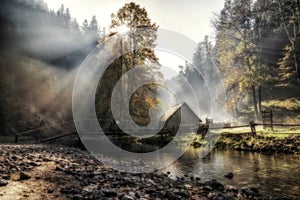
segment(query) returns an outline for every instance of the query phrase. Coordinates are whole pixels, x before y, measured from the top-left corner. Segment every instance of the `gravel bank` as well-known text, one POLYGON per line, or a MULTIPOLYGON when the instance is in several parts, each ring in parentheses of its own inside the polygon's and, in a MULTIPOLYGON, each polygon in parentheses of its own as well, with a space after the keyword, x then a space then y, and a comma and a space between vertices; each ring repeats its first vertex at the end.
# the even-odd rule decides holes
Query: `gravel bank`
POLYGON ((123 200, 148 199, 196 199, 272 199, 271 197, 261 196, 259 192, 256 188, 237 188, 232 186, 220 184, 217 180, 202 182, 200 178, 192 177, 183 177, 176 180, 169 179, 168 174, 157 174, 153 173, 145 174, 132 174, 124 172, 120 172, 103 165, 86 152, 79 149, 59 146, 41 145, 0 145, 0 154, 2 155, 0 159, 0 199, 19 199, 119 199, 123 200))

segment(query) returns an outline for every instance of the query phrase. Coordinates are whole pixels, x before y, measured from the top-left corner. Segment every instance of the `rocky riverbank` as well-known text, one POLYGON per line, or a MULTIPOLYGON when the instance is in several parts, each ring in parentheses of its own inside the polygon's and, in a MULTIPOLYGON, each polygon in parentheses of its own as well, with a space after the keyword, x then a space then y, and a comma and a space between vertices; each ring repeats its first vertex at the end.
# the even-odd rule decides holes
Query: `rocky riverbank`
POLYGON ((222 134, 220 137, 216 146, 218 148, 222 148, 227 147, 233 150, 259 152, 268 154, 272 154, 276 153, 281 154, 300 154, 300 135, 294 136, 288 136, 283 138, 272 136, 266 136, 260 135, 253 137, 248 134, 222 134))
POLYGON ((202 182, 200 178, 194 177, 181 177, 176 180, 170 179, 168 174, 159 174, 155 173, 143 174, 132 174, 125 172, 120 172, 103 165, 103 164, 95 159, 88 153, 75 148, 45 145, 2 145, 0 147, 0 154, 2 155, 0 159, 0 199, 87 199, 120 199, 125 200, 144 199, 232 199, 271 199, 271 197, 262 196, 257 189, 248 187, 238 188, 227 185, 223 185, 216 180, 202 182))

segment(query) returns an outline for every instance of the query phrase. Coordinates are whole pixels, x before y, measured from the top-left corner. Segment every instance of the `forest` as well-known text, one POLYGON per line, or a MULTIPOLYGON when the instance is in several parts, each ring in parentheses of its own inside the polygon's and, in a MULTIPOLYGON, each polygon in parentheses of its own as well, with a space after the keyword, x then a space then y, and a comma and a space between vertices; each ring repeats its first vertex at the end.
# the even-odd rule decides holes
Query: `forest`
MULTIPOLYGON (((0 198, 9 199, 14 195, 21 198, 36 199, 230 199, 299 199, 300 106, 300 0, 225 0, 221 10, 212 14, 210 22, 214 33, 209 33, 200 41, 195 41, 192 59, 177 64, 177 75, 168 77, 170 71, 165 72, 157 48, 162 27, 151 18, 147 8, 134 1, 123 4, 111 15, 109 27, 104 26, 96 13, 89 19, 79 22, 67 5, 62 4, 57 11, 49 8, 43 0, 1 0, 0 8, 0 155, 0 185, 0 198), (145 133, 158 129, 162 131, 148 137, 131 134, 121 128, 131 120, 135 123, 129 128, 142 127, 145 133), (94 121, 78 118, 80 114, 97 119, 96 127, 94 121), (148 127, 153 121, 158 123, 157 128, 148 127), (210 96, 212 85, 217 98, 210 96), (271 115, 269 122, 264 121, 266 113, 271 115), (92 102, 86 97, 93 91, 92 102), (90 110, 95 111, 95 115, 88 115, 90 110), (95 85, 97 75, 102 75, 95 85), (100 124, 101 132, 96 129, 100 124), (131 94, 131 88, 137 88, 131 94), (175 90, 170 92, 169 86, 175 90)), ((177 45, 185 46, 178 41, 171 41, 177 45)))
MULTIPOLYGON (((182 66, 182 74, 188 79, 192 79, 194 67, 200 71, 203 76, 213 80, 215 76, 211 66, 215 64, 221 73, 226 90, 226 102, 228 115, 232 118, 244 121, 250 119, 260 119, 261 110, 271 108, 286 112, 289 116, 291 110, 299 109, 299 37, 300 31, 299 18, 299 1, 252 1, 225 1, 223 9, 212 18, 212 25, 215 30, 214 35, 207 36, 200 42, 195 50, 192 66, 182 66), (281 107, 273 104, 287 105, 291 107, 285 110, 281 107)), ((2 132, 22 131, 55 121, 72 118, 70 111, 72 83, 76 69, 91 49, 97 46, 99 39, 109 34, 108 30, 100 27, 95 16, 90 21, 86 20, 80 26, 75 18, 71 17, 71 11, 63 5, 58 11, 50 10, 43 1, 14 1, 1 1, 1 61, 1 128, 2 132), (66 98, 66 104, 62 106, 57 102, 66 98)), ((294 121, 286 117, 283 121, 294 121)), ((199 82, 193 84, 199 85, 199 82)))
MULTIPOLYGON (((243 115, 243 110, 247 110, 251 112, 252 118, 259 119, 261 110, 271 108, 276 106, 281 107, 279 101, 283 101, 287 106, 292 104, 297 108, 299 104, 299 34, 300 12, 299 1, 263 1, 226 1, 222 10, 215 17, 212 21, 215 31, 215 41, 210 41, 210 36, 205 37, 199 44, 194 56, 194 65, 201 69, 202 72, 213 79, 214 72, 210 71, 210 66, 215 63, 223 76, 227 97, 226 103, 229 111, 236 117, 243 115)), ((187 74, 190 73, 187 69, 187 74)))
POLYGON ((1 90, 1 108, 0 110, 1 132, 5 133, 18 132, 65 120, 72 118, 71 108, 72 82, 74 79, 76 69, 92 49, 97 45, 100 34, 100 29, 95 15, 89 22, 86 19, 81 26, 77 23, 76 19, 71 17, 70 10, 62 5, 58 11, 49 10, 46 4, 42 1, 1 1, 1 90), (65 102, 62 106, 61 102, 65 102))

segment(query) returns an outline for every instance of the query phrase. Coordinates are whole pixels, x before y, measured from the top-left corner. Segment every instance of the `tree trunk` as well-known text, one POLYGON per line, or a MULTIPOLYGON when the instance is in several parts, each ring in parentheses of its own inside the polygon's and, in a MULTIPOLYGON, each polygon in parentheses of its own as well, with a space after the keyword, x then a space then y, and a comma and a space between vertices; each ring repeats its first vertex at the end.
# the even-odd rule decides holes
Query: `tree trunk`
POLYGON ((299 82, 300 78, 300 71, 298 63, 297 50, 296 42, 292 42, 291 45, 292 47, 293 57, 295 68, 297 78, 296 78, 299 82))
POLYGON ((262 90, 262 86, 259 86, 258 94, 259 92, 258 96, 259 102, 259 112, 261 118, 262 108, 262 92, 261 94, 262 90))
POLYGON ((253 84, 251 87, 252 91, 253 101, 254 107, 256 121, 258 118, 258 110, 257 103, 256 94, 255 87, 253 84))
POLYGON ((300 71, 298 63, 297 52, 296 54, 296 50, 295 48, 293 53, 294 55, 295 68, 297 76, 297 80, 300 81, 300 71))

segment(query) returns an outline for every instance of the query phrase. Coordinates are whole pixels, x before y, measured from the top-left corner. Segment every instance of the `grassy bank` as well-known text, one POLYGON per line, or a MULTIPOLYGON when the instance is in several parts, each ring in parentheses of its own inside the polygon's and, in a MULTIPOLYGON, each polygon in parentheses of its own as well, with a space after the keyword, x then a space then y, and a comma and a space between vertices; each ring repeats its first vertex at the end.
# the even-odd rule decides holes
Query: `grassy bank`
POLYGON ((228 147, 233 150, 246 151, 260 152, 265 153, 273 153, 296 154, 300 154, 300 135, 299 130, 285 130, 280 129, 276 130, 267 132, 262 130, 263 131, 258 132, 256 138, 247 133, 243 134, 232 133, 226 132, 228 133, 222 133, 217 143, 217 147, 220 148, 228 147))

